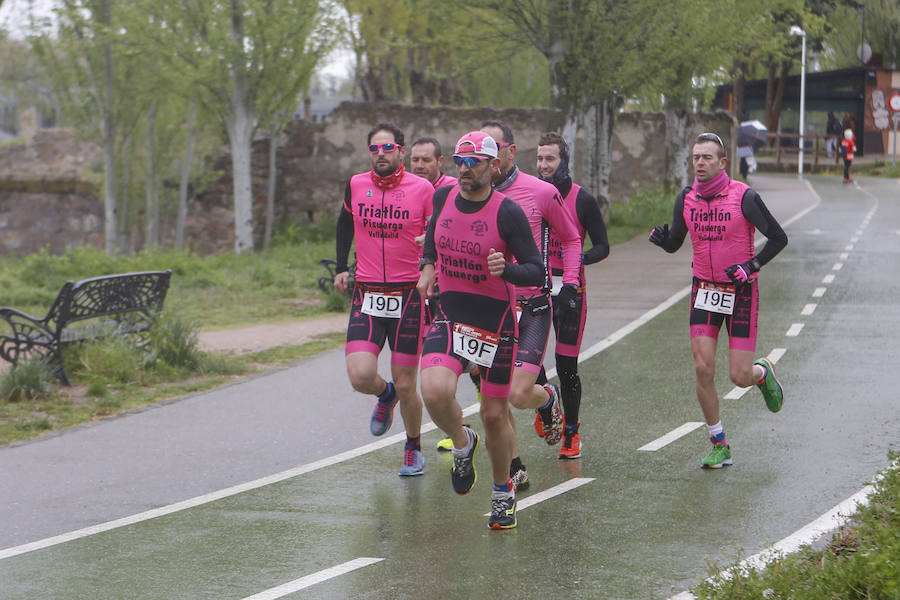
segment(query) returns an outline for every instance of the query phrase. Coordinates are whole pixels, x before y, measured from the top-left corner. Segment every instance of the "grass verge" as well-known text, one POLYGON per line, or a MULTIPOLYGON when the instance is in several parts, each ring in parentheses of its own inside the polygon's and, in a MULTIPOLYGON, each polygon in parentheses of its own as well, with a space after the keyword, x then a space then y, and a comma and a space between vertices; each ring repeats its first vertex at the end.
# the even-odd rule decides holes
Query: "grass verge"
POLYGON ((760 599, 797 600, 897 600, 900 596, 900 476, 899 453, 893 451, 889 456, 893 464, 875 484, 867 506, 861 508, 849 523, 836 531, 824 549, 815 549, 809 546, 771 563, 762 571, 746 571, 736 566, 725 571, 713 569, 708 580, 692 591, 701 600, 756 600, 760 599))

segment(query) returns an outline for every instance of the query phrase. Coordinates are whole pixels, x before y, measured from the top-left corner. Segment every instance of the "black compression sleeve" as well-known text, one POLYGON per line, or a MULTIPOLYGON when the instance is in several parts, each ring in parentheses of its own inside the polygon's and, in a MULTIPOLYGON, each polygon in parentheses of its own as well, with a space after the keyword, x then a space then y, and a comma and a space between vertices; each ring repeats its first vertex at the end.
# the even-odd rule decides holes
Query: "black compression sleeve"
POLYGON ((687 226, 684 220, 684 197, 691 187, 687 187, 682 190, 677 197, 674 206, 672 224, 669 230, 668 236, 663 247, 668 253, 673 253, 681 247, 688 232, 687 226))
POLYGON ((742 200, 742 213, 767 239, 766 243, 756 257, 761 265, 765 265, 781 251, 789 242, 786 234, 780 225, 774 218, 756 191, 751 188, 744 193, 742 200))
POLYGON ((518 264, 507 262, 502 278, 507 281, 517 286, 540 286, 544 279, 544 269, 541 256, 534 241, 528 221, 522 209, 509 198, 504 198, 498 212, 498 227, 500 235, 507 243, 518 264))
POLYGON ((433 211, 432 216, 427 225, 423 251, 423 257, 425 261, 433 264, 437 261, 437 256, 434 235, 435 224, 439 221, 439 216, 446 202, 449 192, 453 188, 450 186, 446 186, 438 189, 433 196, 433 211))
POLYGON ((587 265, 601 261, 609 255, 610 248, 606 229, 598 203, 594 196, 582 188, 580 189, 576 198, 576 213, 580 222, 587 232, 592 242, 592 248, 583 254, 583 263, 587 265))
POLYGON ((337 222, 336 245, 336 272, 340 273, 348 270, 348 258, 354 235, 354 229, 353 220, 351 212, 350 191, 350 184, 348 180, 345 191, 345 195, 337 222))

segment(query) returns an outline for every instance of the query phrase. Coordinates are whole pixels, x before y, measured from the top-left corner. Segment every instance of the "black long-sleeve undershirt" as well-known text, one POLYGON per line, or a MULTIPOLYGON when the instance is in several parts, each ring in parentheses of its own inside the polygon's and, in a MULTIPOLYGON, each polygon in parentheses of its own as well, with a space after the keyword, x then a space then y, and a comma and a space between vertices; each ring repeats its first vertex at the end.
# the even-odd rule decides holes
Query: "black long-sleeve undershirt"
MULTIPOLYGON (((748 188, 742 197, 741 208, 743 216, 755 226, 757 230, 768 239, 756 257, 761 266, 766 264, 787 246, 788 239, 786 234, 780 225, 774 218, 755 190, 748 188)), ((688 228, 684 219, 684 198, 691 187, 687 187, 681 191, 676 199, 673 214, 673 221, 663 247, 668 253, 673 253, 680 248, 688 232, 688 228)))
POLYGON ((354 227, 353 218, 351 212, 351 189, 349 180, 346 185, 343 204, 337 221, 336 244, 336 272, 341 273, 348 270, 348 261, 350 249, 354 238, 354 227))
POLYGON ((576 198, 576 212, 579 222, 585 229, 592 243, 592 248, 583 253, 583 263, 587 265, 596 263, 604 259, 609 255, 610 247, 606 227, 602 217, 599 204, 594 196, 581 187, 576 198))

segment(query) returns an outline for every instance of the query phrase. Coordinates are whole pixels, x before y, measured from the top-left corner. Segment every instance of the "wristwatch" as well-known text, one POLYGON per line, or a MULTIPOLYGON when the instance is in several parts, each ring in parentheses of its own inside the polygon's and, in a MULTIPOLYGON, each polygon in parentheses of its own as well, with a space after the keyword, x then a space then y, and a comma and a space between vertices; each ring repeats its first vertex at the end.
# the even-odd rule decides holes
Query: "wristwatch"
POLYGON ((434 265, 434 261, 430 259, 423 257, 419 262, 419 268, 420 272, 426 265, 434 265))

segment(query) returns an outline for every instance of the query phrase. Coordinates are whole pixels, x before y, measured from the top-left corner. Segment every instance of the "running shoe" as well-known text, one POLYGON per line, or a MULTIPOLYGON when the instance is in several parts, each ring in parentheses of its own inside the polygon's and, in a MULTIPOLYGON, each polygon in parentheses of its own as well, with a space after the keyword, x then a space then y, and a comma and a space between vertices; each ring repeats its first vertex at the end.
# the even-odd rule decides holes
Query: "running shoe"
POLYGON ((426 461, 423 452, 418 449, 406 447, 404 450, 404 456, 403 463, 398 473, 399 476, 418 476, 424 474, 424 469, 426 461))
POLYGON ((443 438, 437 442, 436 447, 437 451, 451 451, 453 447, 452 438, 443 438))
POLYGON ((473 441, 472 446, 468 453, 461 455, 453 454, 453 464, 451 468, 451 480, 454 491, 458 494, 463 495, 468 493, 474 485, 477 479, 477 475, 475 467, 474 460, 479 441, 478 435, 468 427, 464 427, 470 437, 473 441))
POLYGON ((393 411, 399 399, 392 382, 388 382, 386 391, 379 396, 370 421, 370 430, 373 435, 380 436, 391 428, 393 416, 393 411))
POLYGON ((762 383, 757 385, 764 397, 768 409, 772 412, 776 412, 780 411, 783 401, 783 390, 775 375, 775 370, 773 365, 768 358, 762 358, 755 361, 754 364, 759 365, 766 369, 767 373, 762 383))
POLYGON ((544 436, 543 423, 541 418, 540 411, 536 411, 534 422, 534 429, 537 436, 543 438, 544 436))
POLYGON ((527 489, 530 485, 526 469, 525 468, 521 468, 511 475, 513 486, 515 491, 523 491, 527 489))
POLYGON ((564 430, 562 445, 558 455, 558 459, 576 459, 582 457, 582 443, 579 431, 581 421, 579 420, 578 425, 574 430, 570 430, 567 426, 564 430))
POLYGON ((517 504, 515 496, 509 497, 506 493, 500 492, 493 492, 491 499, 491 511, 488 523, 489 528, 498 530, 515 528, 517 524, 517 504))
POLYGON ((714 443, 712 449, 706 457, 701 462, 701 467, 707 469, 718 469, 725 466, 729 466, 733 464, 731 451, 728 445, 721 443, 714 443))
POLYGON ((564 419, 564 415, 561 406, 559 396, 559 390, 556 385, 548 383, 543 387, 549 394, 551 403, 549 408, 545 409, 538 409, 538 413, 542 421, 542 431, 544 439, 548 445, 554 445, 560 441, 562 434, 564 419))

